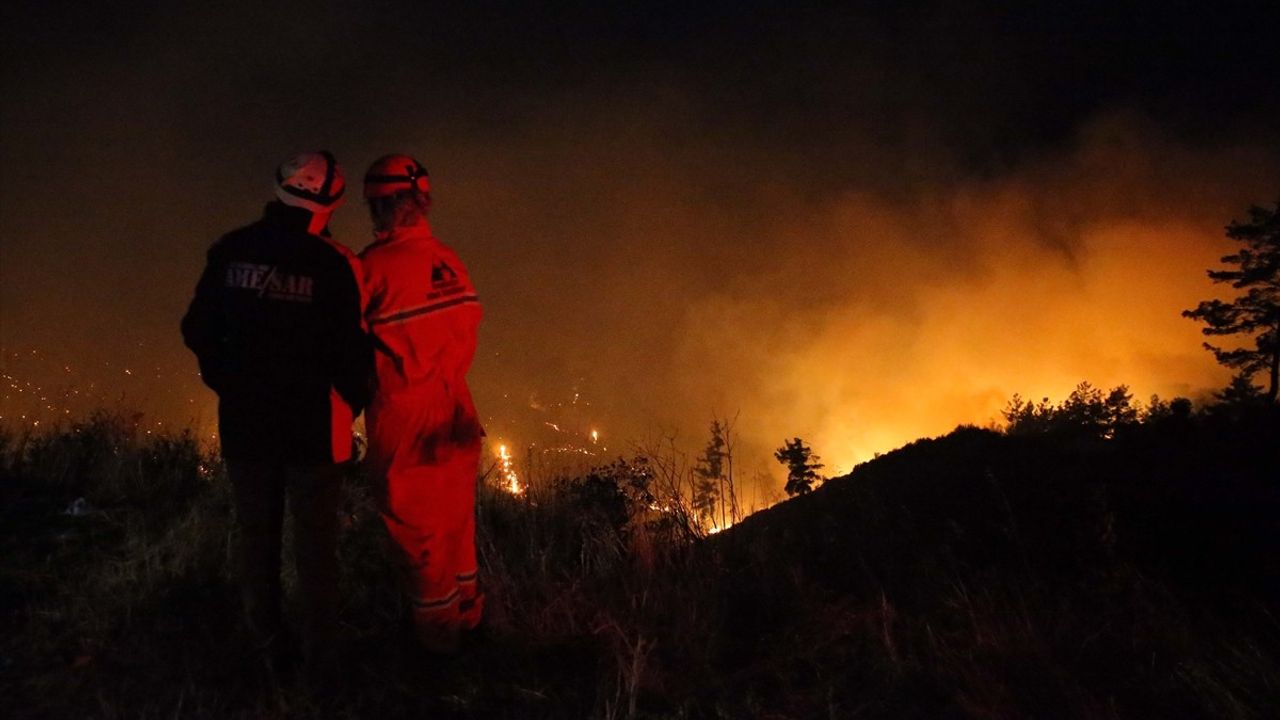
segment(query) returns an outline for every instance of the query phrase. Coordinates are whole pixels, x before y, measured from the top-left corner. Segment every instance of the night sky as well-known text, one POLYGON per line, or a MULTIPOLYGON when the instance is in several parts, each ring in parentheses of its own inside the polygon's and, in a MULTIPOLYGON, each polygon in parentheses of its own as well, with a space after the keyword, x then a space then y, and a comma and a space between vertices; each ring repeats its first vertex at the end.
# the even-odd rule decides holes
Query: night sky
MULTIPOLYGON (((355 184, 373 158, 391 150, 416 154, 432 172, 435 230, 467 261, 488 312, 471 383, 495 441, 571 445, 596 428, 612 455, 647 437, 673 432, 694 449, 713 414, 737 416, 749 468, 776 473, 766 451, 799 434, 837 471, 916 437, 994 419, 1010 394, 1063 396, 1079 381, 1131 385, 1137 395, 1201 394, 1226 380, 1179 311, 1216 292, 1202 272, 1230 249, 1221 227, 1248 207, 1280 199, 1280 52, 1276 51, 1277 3, 1083 2, 972 3, 460 3, 382 2, 311 3, 6 3, 0 15, 3 92, 0 114, 0 342, 4 349, 5 419, 79 413, 93 404, 138 408, 150 422, 211 428, 214 407, 176 330, 211 241, 258 216, 278 162, 299 151, 330 148, 355 184)), ((366 213, 354 192, 333 225, 336 238, 357 251, 371 238, 366 213)))

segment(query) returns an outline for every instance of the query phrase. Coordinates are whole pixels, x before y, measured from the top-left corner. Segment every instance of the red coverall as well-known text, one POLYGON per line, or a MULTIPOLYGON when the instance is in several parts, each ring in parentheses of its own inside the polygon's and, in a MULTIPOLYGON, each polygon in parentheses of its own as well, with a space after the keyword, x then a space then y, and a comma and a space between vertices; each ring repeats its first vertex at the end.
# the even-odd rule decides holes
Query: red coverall
POLYGON ((483 434, 465 378, 473 358, 482 311, 469 275, 456 254, 436 239, 425 225, 393 228, 361 253, 368 307, 365 314, 377 348, 374 396, 366 412, 370 456, 375 472, 386 480, 387 502, 383 518, 392 537, 406 555, 414 585, 414 618, 420 639, 429 649, 450 650, 455 646, 461 630, 474 628, 482 618, 483 596, 478 590, 475 548, 475 489, 483 434))

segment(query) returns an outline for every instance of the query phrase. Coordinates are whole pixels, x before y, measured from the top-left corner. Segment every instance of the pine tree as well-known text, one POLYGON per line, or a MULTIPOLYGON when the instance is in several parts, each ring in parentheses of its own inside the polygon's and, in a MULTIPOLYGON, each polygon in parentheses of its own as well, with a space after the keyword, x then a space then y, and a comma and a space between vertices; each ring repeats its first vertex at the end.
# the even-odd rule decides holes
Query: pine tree
POLYGON ((1253 338, 1253 347, 1226 349, 1205 342, 1204 346, 1213 353, 1218 362, 1250 377, 1262 371, 1269 372, 1268 401, 1275 403, 1280 385, 1280 200, 1273 210, 1255 206, 1249 208, 1249 222, 1233 222, 1226 227, 1227 237, 1245 244, 1238 252, 1222 257, 1221 261, 1238 269, 1209 270, 1208 274, 1214 283, 1229 282, 1234 289, 1245 291, 1231 302, 1216 299, 1203 301, 1194 309, 1184 311, 1182 315, 1207 324, 1202 331, 1205 335, 1241 335, 1253 338))
POLYGON ((815 471, 825 466, 815 461, 821 459, 798 437, 790 441, 785 441, 783 446, 775 451, 775 458, 782 464, 788 468, 788 478, 785 486, 785 490, 789 496, 807 493, 813 491, 813 484, 820 478, 815 471))
POLYGON ((1088 434, 1100 436, 1106 434, 1107 416, 1106 402, 1101 390, 1082 380, 1061 404, 1055 413, 1054 423, 1055 429, 1068 429, 1081 431, 1088 434))
POLYGON ((1106 393, 1086 381, 1078 384, 1065 400, 1055 406, 1047 397, 1036 403, 1025 400, 1018 394, 1014 394, 1002 412, 1006 422, 1005 433, 1012 435, 1030 435, 1054 432, 1080 433, 1097 437, 1112 438, 1123 428, 1138 423, 1142 415, 1140 406, 1134 402, 1132 394, 1126 385, 1116 386, 1106 393))
POLYGON ((1111 389, 1103 401, 1106 427, 1106 436, 1112 437, 1123 428, 1136 424, 1138 421, 1140 409, 1134 404, 1132 395, 1127 385, 1120 385, 1111 389))
POLYGON ((1022 398, 1019 394, 1015 393, 1009 401, 1002 413, 1006 421, 1006 433, 1013 435, 1027 435, 1044 433, 1052 428, 1056 410, 1047 397, 1043 398, 1037 403, 1022 398))
POLYGON ((726 448, 724 428, 718 420, 713 420, 710 427, 710 437, 703 453, 699 455, 693 473, 695 478, 692 502, 696 515, 703 521, 710 519, 717 527, 724 527, 723 513, 726 448), (722 509, 719 524, 715 518, 718 503, 722 509))
POLYGON ((1263 402, 1264 396, 1260 388, 1252 383, 1250 374, 1242 372, 1234 375, 1228 385, 1220 391, 1214 393, 1214 397, 1220 405, 1231 407, 1244 407, 1258 405, 1263 402))

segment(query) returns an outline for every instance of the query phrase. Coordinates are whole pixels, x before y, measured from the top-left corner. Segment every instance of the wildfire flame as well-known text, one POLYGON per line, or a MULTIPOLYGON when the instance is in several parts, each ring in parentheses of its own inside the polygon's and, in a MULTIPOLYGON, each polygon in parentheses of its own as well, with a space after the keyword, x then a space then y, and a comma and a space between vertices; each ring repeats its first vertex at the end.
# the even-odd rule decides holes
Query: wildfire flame
POLYGON ((710 535, 716 534, 731 527, 735 524, 733 520, 726 518, 721 522, 717 522, 713 519, 710 524, 706 529, 707 534, 710 535))
POLYGON ((498 449, 498 474, 499 486, 506 491, 514 495, 519 495, 523 493, 525 488, 520 482, 514 467, 511 455, 506 445, 502 444, 498 449))

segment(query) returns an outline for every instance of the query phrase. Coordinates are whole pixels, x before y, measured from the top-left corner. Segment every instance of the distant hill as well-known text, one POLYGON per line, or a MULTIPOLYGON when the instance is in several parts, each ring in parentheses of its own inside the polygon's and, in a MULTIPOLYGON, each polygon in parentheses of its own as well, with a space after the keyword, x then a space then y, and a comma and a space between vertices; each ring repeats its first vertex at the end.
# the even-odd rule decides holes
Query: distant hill
POLYGON ((868 462, 816 490, 754 515, 712 540, 734 623, 730 652, 748 670, 788 635, 830 687, 845 686, 843 707, 858 706, 871 716, 940 716, 1019 717, 1257 717, 1262 709, 1280 707, 1280 498, 1280 427, 1275 414, 1259 410, 1244 417, 1213 416, 1175 417, 1127 429, 1111 440, 1064 432, 1015 437, 976 428, 960 428, 945 437, 918 441, 868 462))

